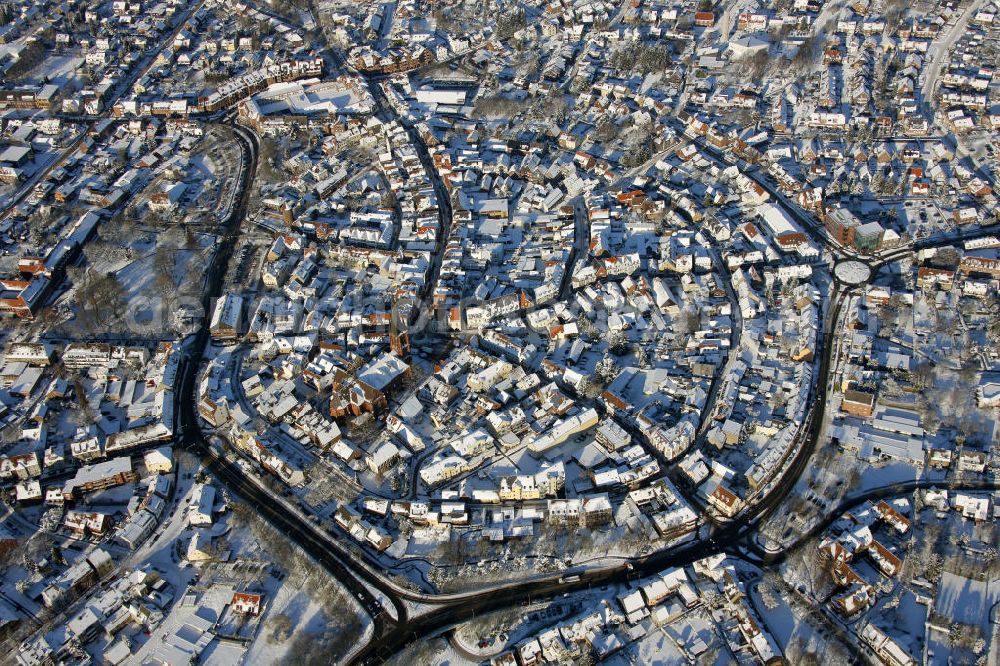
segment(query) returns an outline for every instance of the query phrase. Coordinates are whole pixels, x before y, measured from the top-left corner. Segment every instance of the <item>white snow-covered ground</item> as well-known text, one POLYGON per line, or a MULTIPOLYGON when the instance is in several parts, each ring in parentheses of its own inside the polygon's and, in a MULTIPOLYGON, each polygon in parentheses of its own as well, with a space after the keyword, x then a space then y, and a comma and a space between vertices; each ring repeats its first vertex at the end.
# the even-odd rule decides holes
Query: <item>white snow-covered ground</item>
POLYGON ((888 634, 912 656, 917 657, 922 653, 925 634, 925 623, 929 610, 917 602, 914 594, 901 586, 899 591, 880 600, 878 606, 867 616, 877 627, 888 634))
POLYGON ((244 664, 296 663, 317 658, 316 648, 343 656, 368 640, 372 629, 371 620, 344 589, 301 550, 289 543, 280 557, 271 552, 272 539, 285 539, 284 535, 263 524, 249 525, 230 516, 232 528, 227 536, 231 547, 240 556, 260 561, 272 561, 281 572, 278 577, 268 576, 263 582, 267 605, 261 623, 261 628, 248 648, 244 664), (286 632, 276 630, 283 624, 288 628, 286 632))
MULTIPOLYGON (((276 581, 272 579, 269 591, 273 589, 274 596, 262 623, 262 629, 247 651, 245 659, 245 664, 272 664, 287 663, 288 653, 296 633, 314 637, 323 634, 327 627, 333 620, 327 613, 330 609, 325 610, 320 600, 311 598, 307 591, 290 584, 286 581, 276 581), (270 627, 279 614, 290 619, 294 632, 287 640, 275 636, 270 627)), ((369 622, 359 639, 367 639, 371 629, 369 622)))
POLYGON ((796 618, 793 610, 783 596, 770 589, 770 583, 763 581, 749 586, 750 597, 754 607, 759 612, 779 647, 784 651, 790 643, 793 636, 805 626, 796 618))
POLYGON ((680 649, 664 628, 654 628, 648 634, 624 651, 602 662, 606 665, 619 665, 624 666, 636 663, 668 666, 679 665, 689 663, 680 649))
POLYGON ((935 603, 935 610, 940 614, 962 624, 980 625, 986 633, 989 629, 989 615, 992 608, 1000 602, 1000 580, 984 581, 973 580, 947 572, 942 574, 935 603))

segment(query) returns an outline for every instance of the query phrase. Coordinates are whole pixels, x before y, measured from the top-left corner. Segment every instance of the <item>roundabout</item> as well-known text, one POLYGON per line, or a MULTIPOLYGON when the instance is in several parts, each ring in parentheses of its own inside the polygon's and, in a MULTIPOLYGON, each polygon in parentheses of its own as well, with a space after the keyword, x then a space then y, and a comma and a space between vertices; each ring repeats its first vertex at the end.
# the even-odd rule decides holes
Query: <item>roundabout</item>
POLYGON ((866 283, 871 279, 872 273, 871 269, 867 264, 857 260, 845 260, 837 263, 834 267, 834 275, 839 283, 849 286, 856 286, 866 283))

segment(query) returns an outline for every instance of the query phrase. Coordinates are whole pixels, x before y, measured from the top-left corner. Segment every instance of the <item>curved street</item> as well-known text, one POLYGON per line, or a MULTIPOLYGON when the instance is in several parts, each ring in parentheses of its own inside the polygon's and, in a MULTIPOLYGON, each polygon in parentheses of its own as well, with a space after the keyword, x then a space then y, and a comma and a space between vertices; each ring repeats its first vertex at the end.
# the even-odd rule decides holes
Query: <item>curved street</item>
MULTIPOLYGON (((343 545, 349 539, 341 534, 327 532, 248 475, 237 463, 216 453, 200 429, 197 411, 197 376, 209 339, 207 315, 189 345, 177 393, 181 445, 204 456, 207 468, 226 488, 257 508, 262 516, 311 555, 356 598, 374 623, 373 640, 353 654, 351 663, 368 664, 384 662, 414 642, 442 633, 454 625, 484 613, 595 586, 622 583, 656 573, 668 567, 686 565, 717 552, 760 564, 777 564, 836 520, 843 512, 864 502, 942 484, 922 481, 897 484, 845 499, 798 541, 779 552, 767 552, 753 540, 753 528, 769 517, 790 493, 810 461, 823 428, 833 350, 831 346, 844 298, 861 286, 836 283, 834 288, 822 331, 822 357, 813 390, 813 408, 800 430, 798 447, 783 468, 780 478, 737 519, 714 527, 707 538, 604 566, 570 568, 574 580, 565 582, 566 571, 532 576, 463 593, 439 594, 412 590, 383 575, 384 568, 364 551, 343 545), (408 615, 407 600, 431 607, 414 618, 408 615), (390 612, 383 605, 383 597, 393 606, 390 612)), ((212 300, 221 296, 226 270, 244 220, 258 157, 259 143, 255 134, 226 117, 221 119, 234 129, 243 157, 238 193, 224 225, 224 234, 207 270, 206 288, 202 301, 206 314, 211 311, 212 300)), ((411 126, 408 131, 435 188, 442 231, 420 313, 426 318, 450 228, 451 208, 447 190, 438 177, 426 146, 411 126)), ((762 182, 762 186, 825 246, 827 240, 785 199, 762 182)), ((910 247, 872 259, 847 255, 876 269, 913 251, 910 247)), ((385 113, 388 108, 376 77, 368 77, 374 96, 385 113)), ((998 490, 994 481, 949 486, 957 489, 998 490)), ((953 237, 917 242, 915 248, 952 243, 953 237)), ((965 239, 989 234, 989 228, 962 235, 965 239)))

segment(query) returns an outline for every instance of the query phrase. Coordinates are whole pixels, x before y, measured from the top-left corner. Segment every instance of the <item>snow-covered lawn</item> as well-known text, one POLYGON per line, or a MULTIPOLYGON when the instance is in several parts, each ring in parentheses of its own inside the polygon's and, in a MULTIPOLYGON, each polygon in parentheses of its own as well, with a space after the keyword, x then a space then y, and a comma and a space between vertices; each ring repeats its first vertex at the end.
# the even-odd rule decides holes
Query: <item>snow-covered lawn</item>
POLYGON ((371 629, 371 620, 339 583, 298 547, 291 544, 287 538, 262 521, 246 507, 239 505, 230 518, 232 528, 228 536, 230 545, 242 557, 273 562, 280 571, 279 578, 268 577, 264 584, 269 601, 259 632, 249 647, 245 663, 252 664, 332 662, 344 657, 368 639, 371 629))

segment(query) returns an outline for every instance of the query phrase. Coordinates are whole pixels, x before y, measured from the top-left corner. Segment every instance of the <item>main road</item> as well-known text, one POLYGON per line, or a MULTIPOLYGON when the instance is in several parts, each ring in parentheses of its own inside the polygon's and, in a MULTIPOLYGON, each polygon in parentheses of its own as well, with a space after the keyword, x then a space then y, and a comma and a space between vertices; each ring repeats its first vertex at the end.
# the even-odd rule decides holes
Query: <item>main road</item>
MULTIPOLYGON (((802 443, 780 478, 749 512, 716 528, 704 538, 626 561, 614 560, 604 565, 571 567, 557 574, 540 574, 456 594, 437 594, 405 588, 383 574, 382 566, 366 553, 357 551, 344 533, 326 531, 250 475, 225 454, 220 456, 209 444, 200 429, 197 411, 197 377, 209 339, 207 315, 214 299, 222 294, 226 270, 245 215, 259 150, 255 135, 238 125, 234 129, 244 157, 236 200, 226 219, 222 241, 208 268, 203 304, 206 316, 190 344, 177 391, 180 444, 203 455, 208 469, 226 487, 256 509, 260 515, 309 553, 359 601, 374 623, 373 639, 352 657, 352 663, 369 664, 385 661, 413 642, 441 632, 476 615, 594 586, 617 584, 656 573, 668 567, 686 565, 707 556, 724 552, 740 558, 754 551, 760 558, 781 556, 765 553, 750 539, 755 525, 777 507, 796 483, 812 454, 822 428, 834 331, 845 292, 836 291, 825 321, 822 340, 824 347, 814 400, 816 406, 803 426, 802 443), (411 617, 406 600, 423 604, 422 612, 411 617)), ((427 146, 412 127, 406 128, 436 192, 442 228, 422 306, 429 307, 451 225, 450 197, 434 168, 427 146)), ((380 112, 387 118, 395 117, 381 90, 379 77, 367 77, 380 112)))
POLYGON ((202 455, 207 469, 232 492, 240 496, 271 524, 291 538, 334 576, 359 602, 373 620, 375 639, 390 631, 397 622, 406 622, 406 607, 381 578, 371 573, 369 569, 344 563, 351 557, 341 547, 298 514, 283 505, 283 500, 270 494, 230 459, 217 456, 200 430, 197 411, 197 377, 209 340, 208 317, 214 301, 222 295, 228 265, 245 217, 259 154, 259 141, 254 133, 238 125, 231 125, 241 152, 242 164, 233 204, 223 224, 223 235, 206 271, 205 289, 202 297, 203 317, 201 326, 189 343, 176 397, 181 446, 202 455), (378 596, 365 586, 365 582, 383 591, 395 608, 396 621, 388 617, 378 596))
MULTIPOLYGON (((417 640, 445 630, 476 615, 564 593, 602 585, 625 583, 631 579, 651 575, 667 567, 685 565, 721 551, 742 558, 741 544, 759 517, 773 510, 796 481, 812 451, 822 418, 814 418, 807 444, 801 448, 783 478, 757 506, 755 512, 716 529, 707 538, 626 561, 616 560, 602 566, 572 568, 556 574, 536 575, 467 592, 452 594, 435 594, 404 588, 381 574, 381 564, 345 545, 349 537, 327 532, 259 483, 228 457, 217 455, 200 430, 197 412, 197 376, 209 338, 206 316, 190 345, 177 393, 181 445, 203 455, 208 469, 222 484, 257 510, 259 514, 310 554, 358 600, 372 618, 374 633, 371 641, 353 656, 352 663, 369 664, 383 662, 417 640), (426 605, 426 612, 410 618, 406 599, 426 605), (391 614, 382 604, 391 604, 391 614)), ((259 149, 255 135, 237 125, 234 130, 244 158, 236 200, 225 222, 222 240, 208 267, 203 305, 208 314, 214 299, 221 296, 227 267, 244 218, 259 149)), ((829 352, 824 354, 817 399, 825 399, 825 373, 829 363, 829 352)), ((823 329, 827 340, 839 310, 839 299, 823 329)), ((430 161, 425 149, 420 151, 423 159, 430 161)))
MULTIPOLYGON (((300 546, 351 592, 372 618, 375 633, 367 646, 353 656, 354 663, 375 663, 387 659, 414 640, 443 629, 472 616, 550 595, 610 583, 624 582, 633 576, 651 574, 667 566, 689 563, 723 549, 720 544, 732 542, 724 537, 736 534, 740 525, 734 524, 709 540, 696 542, 674 550, 657 552, 629 563, 617 561, 610 565, 582 570, 575 582, 565 583, 564 573, 530 576, 515 582, 489 586, 469 592, 453 594, 434 594, 406 589, 380 574, 381 565, 345 546, 346 536, 328 533, 253 478, 229 457, 218 455, 201 431, 197 411, 197 377, 209 341, 208 316, 214 300, 222 295, 226 272, 246 211, 259 152, 256 135, 237 125, 233 127, 243 157, 235 201, 225 221, 222 239, 208 266, 202 304, 206 314, 197 333, 190 340, 177 391, 179 445, 202 455, 208 470, 228 489, 252 506, 273 525, 300 546), (406 599, 433 606, 417 618, 408 617, 406 599), (391 614, 382 606, 385 601, 392 606, 391 614)), ((440 268, 440 258, 450 225, 450 197, 433 168, 429 153, 412 127, 408 130, 438 195, 442 226, 442 236, 425 299, 430 296, 440 268)), ((375 98, 386 104, 380 90, 375 98)))

